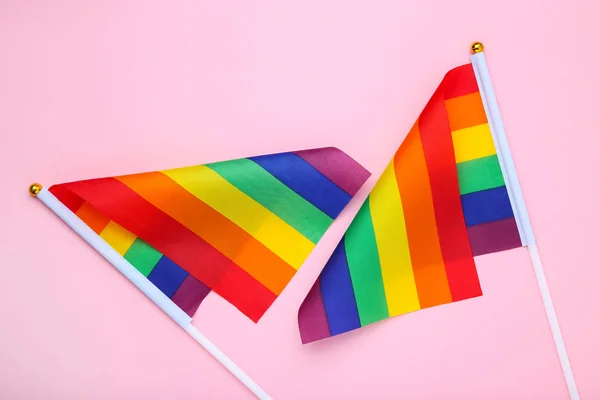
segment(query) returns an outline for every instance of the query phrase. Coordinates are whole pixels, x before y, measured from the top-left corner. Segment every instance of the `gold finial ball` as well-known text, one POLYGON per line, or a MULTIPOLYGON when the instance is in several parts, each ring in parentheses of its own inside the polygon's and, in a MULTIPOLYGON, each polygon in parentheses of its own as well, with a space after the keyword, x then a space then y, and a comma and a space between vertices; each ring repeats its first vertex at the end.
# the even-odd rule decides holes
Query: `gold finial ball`
POLYGON ((484 51, 484 47, 483 43, 479 42, 473 42, 471 46, 471 54, 474 54, 479 53, 484 51))
POLYGON ((42 189, 42 185, 38 183, 33 183, 35 184, 30 185, 29 190, 30 195, 36 197, 42 189))

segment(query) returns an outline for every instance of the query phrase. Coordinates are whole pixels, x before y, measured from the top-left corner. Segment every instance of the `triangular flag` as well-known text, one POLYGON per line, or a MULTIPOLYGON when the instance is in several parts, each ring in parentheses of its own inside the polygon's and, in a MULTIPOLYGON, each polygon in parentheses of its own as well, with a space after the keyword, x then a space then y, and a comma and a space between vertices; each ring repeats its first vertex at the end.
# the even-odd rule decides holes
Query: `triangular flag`
POLYGON ((345 153, 333 148, 324 148, 291 153, 282 153, 168 170, 59 184, 50 187, 49 192, 185 313, 191 317, 208 292, 212 289, 254 321, 258 321, 301 266, 327 229, 368 177, 369 173, 345 153))
POLYGON ((475 256, 526 246, 530 255, 552 334, 571 399, 576 400, 579 396, 554 307, 499 110, 481 43, 476 41, 471 47, 471 63, 454 69, 447 73, 358 213, 301 306, 298 317, 300 333, 304 344, 350 331, 387 318, 430 307, 475 297, 482 295, 474 260, 475 256))
POLYGON ((45 189, 39 184, 30 185, 30 191, 121 272, 259 398, 267 400, 271 397, 240 368, 191 324, 192 317, 206 295, 213 290, 254 321, 258 321, 289 282, 334 220, 371 174, 351 158, 335 147, 309 150, 268 155, 168 170, 58 184, 45 189))
POLYGON ((482 294, 473 256, 519 247, 526 244, 516 218, 517 208, 514 198, 514 181, 509 189, 506 166, 501 165, 498 139, 493 134, 473 65, 468 63, 447 73, 358 213, 299 310, 299 324, 302 340, 306 343, 346 332, 391 317, 425 308, 471 298, 482 294))

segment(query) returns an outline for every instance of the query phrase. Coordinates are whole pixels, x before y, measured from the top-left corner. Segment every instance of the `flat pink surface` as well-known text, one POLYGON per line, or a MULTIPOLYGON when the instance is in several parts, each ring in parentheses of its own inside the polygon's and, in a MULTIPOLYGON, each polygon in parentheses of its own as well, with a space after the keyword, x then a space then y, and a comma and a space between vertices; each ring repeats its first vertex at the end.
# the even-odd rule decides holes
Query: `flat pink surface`
MULTIPOLYGON (((195 164, 272 152, 333 145, 341 147, 378 176, 447 69, 468 62, 468 47, 473 40, 483 41, 500 105, 582 399, 600 399, 599 247, 599 121, 600 65, 597 24, 600 4, 595 0, 316 1, 40 1, 0 1, 0 246, 1 262, 0 397, 6 399, 251 399, 251 394, 115 270, 26 192, 29 182, 52 183, 195 164)), ((567 393, 526 249, 477 258, 484 297, 399 317, 313 345, 301 346, 296 323, 297 309, 360 203, 355 200, 259 324, 255 325, 217 296, 209 297, 194 323, 276 399, 371 399, 416 398, 443 399, 567 399, 567 393)))

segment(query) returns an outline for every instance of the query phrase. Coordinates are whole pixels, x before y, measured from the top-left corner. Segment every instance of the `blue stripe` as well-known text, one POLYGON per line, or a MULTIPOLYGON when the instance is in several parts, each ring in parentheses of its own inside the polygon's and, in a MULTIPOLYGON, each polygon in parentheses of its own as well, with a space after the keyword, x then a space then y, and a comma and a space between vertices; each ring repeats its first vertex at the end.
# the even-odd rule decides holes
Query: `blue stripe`
POLYGON ((462 205, 465 221, 467 226, 471 226, 500 220, 513 217, 513 213, 506 186, 496 188, 467 194, 461 196, 462 205))
POLYGON ((173 296, 184 280, 188 275, 188 273, 175 263, 165 256, 162 256, 150 274, 148 275, 148 279, 169 298, 173 296))
POLYGON ((359 328, 361 327, 355 298, 350 276, 349 269, 344 249, 344 239, 342 239, 324 268, 321 277, 321 292, 331 335, 335 335, 359 328))
POLYGON ((344 191, 322 174, 310 164, 300 157, 292 153, 282 153, 249 158, 259 165, 276 178, 330 217, 336 218, 352 197, 344 191))

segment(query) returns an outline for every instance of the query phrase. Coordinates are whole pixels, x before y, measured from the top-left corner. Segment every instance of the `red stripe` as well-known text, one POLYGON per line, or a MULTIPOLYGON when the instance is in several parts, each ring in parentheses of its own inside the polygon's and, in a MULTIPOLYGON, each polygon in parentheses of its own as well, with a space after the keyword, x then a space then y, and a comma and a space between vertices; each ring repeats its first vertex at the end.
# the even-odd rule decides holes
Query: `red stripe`
POLYGON ((240 268, 235 267, 228 270, 219 284, 213 288, 215 292, 231 303, 252 320, 256 323, 275 300, 277 296, 263 286, 250 275, 240 268))
POLYGON ((70 210, 75 214, 85 201, 65 188, 64 185, 54 185, 49 188, 50 192, 62 203, 70 210))
POLYGON ((449 71, 444 78, 438 90, 443 92, 443 99, 445 100, 477 92, 479 91, 474 71, 471 63, 457 67, 449 71))
POLYGON ((99 211, 148 243, 223 297, 255 321, 263 314, 276 296, 230 260, 192 232, 149 203, 121 182, 113 178, 99 179, 62 184, 60 190, 67 190, 88 202, 99 211))
POLYGON ((444 94, 441 90, 445 85, 441 85, 426 106, 419 119, 420 134, 428 170, 441 250, 445 265, 448 282, 454 301, 481 295, 481 290, 471 249, 466 226, 463 216, 458 183, 458 178, 451 133, 444 101, 444 94))

